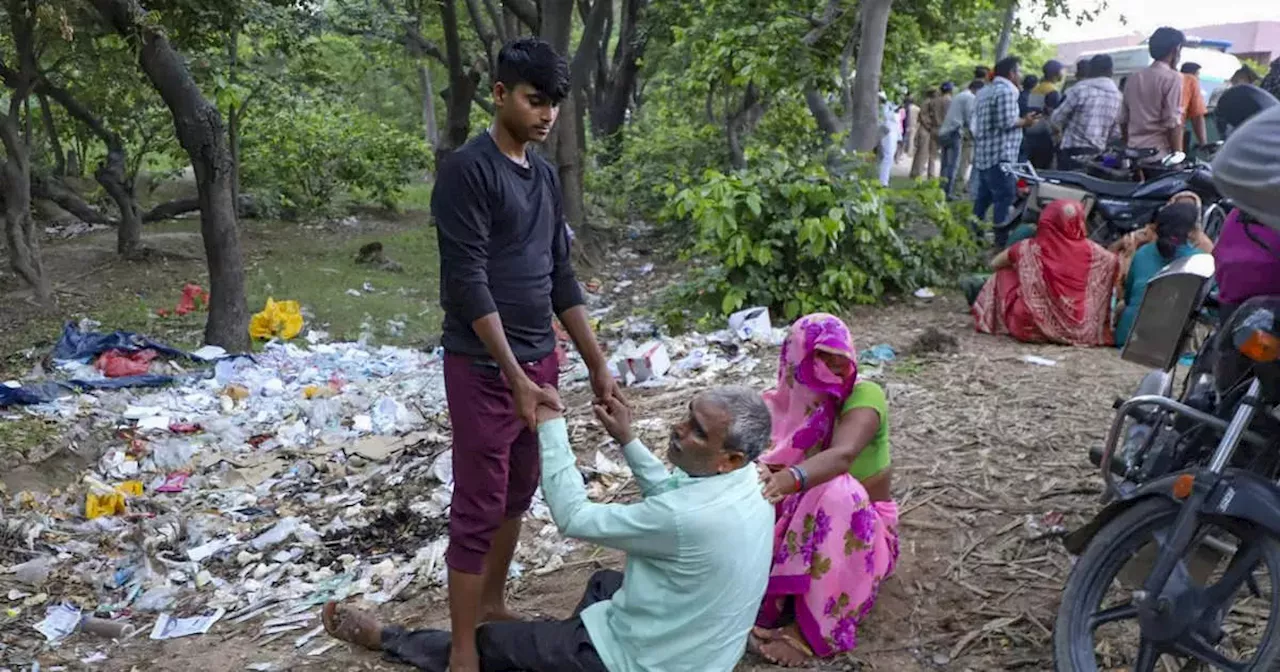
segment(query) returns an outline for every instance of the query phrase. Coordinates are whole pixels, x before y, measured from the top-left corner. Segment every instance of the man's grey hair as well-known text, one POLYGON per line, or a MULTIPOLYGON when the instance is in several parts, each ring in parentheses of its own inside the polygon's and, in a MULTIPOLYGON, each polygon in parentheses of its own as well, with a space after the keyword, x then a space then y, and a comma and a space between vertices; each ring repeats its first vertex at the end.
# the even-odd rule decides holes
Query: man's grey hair
POLYGON ((725 450, 742 453, 749 461, 754 461, 768 448, 771 440, 772 421, 770 412, 760 393, 750 388, 741 386, 721 386, 705 391, 702 396, 705 400, 726 409, 730 416, 730 423, 725 441, 725 450))

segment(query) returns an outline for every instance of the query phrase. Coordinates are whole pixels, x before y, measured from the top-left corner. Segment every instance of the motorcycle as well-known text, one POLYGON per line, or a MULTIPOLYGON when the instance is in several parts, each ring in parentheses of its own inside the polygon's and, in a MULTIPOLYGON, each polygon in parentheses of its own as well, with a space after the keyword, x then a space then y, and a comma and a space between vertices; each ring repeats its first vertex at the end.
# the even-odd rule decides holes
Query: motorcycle
POLYGON ((1086 672, 1129 665, 1138 672, 1151 672, 1163 655, 1205 666, 1166 669, 1272 670, 1280 663, 1280 489, 1275 482, 1280 466, 1276 437, 1280 430, 1280 296, 1250 298, 1202 345, 1180 396, 1173 398, 1172 372, 1211 301, 1212 259, 1201 256, 1180 260, 1150 282, 1123 357, 1155 368, 1136 396, 1120 403, 1098 459, 1106 486, 1104 508, 1089 524, 1064 539, 1068 552, 1079 556, 1066 583, 1054 630, 1054 668, 1060 672, 1086 672), (1240 592, 1271 599, 1267 607, 1248 606, 1252 613, 1265 612, 1269 619, 1256 647, 1237 642, 1250 632, 1231 611, 1240 592), (1131 639, 1136 626, 1137 653, 1124 656, 1100 630, 1121 627, 1120 640, 1131 639), (1112 604, 1106 600, 1108 590, 1119 585, 1122 597, 1112 604), (1268 573, 1265 591, 1256 575, 1261 568, 1268 573), (1136 425, 1152 429, 1140 438, 1131 431, 1136 425), (1128 424, 1128 446, 1116 452, 1128 424))
POLYGON ((1054 171, 1038 171, 1028 163, 1015 164, 1005 168, 1018 179, 1018 194, 1009 221, 996 228, 1007 231, 1022 223, 1035 223, 1044 205, 1058 198, 1073 198, 1085 204, 1087 212, 1086 219, 1090 239, 1105 246, 1154 220, 1155 213, 1173 196, 1183 191, 1192 191, 1200 197, 1205 209, 1202 214, 1203 228, 1209 237, 1216 240, 1229 210, 1213 183, 1211 166, 1198 160, 1189 167, 1172 169, 1187 163, 1186 155, 1174 153, 1162 160, 1161 165, 1172 170, 1145 182, 1116 181, 1099 178, 1080 172, 1054 171))

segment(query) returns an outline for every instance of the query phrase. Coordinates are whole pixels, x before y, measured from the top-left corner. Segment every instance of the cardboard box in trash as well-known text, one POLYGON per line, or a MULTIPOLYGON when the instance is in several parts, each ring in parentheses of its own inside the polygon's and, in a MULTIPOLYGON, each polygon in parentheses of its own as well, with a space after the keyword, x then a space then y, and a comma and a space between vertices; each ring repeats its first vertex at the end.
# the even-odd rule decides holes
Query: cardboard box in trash
POLYGON ((658 341, 650 341, 626 353, 624 357, 616 360, 617 375, 627 383, 636 382, 642 382, 664 376, 671 368, 671 360, 664 344, 658 341))

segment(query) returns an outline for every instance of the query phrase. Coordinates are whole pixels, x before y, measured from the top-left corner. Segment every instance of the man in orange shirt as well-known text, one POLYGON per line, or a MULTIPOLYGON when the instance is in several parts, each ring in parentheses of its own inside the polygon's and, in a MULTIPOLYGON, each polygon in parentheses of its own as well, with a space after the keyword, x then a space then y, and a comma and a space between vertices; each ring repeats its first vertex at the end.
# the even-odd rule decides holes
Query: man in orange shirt
MULTIPOLYGON (((1182 87, 1182 107, 1184 119, 1190 121, 1198 145, 1203 146, 1207 143, 1206 128, 1206 122, 1207 106, 1198 77, 1201 66, 1193 62, 1188 62, 1181 65, 1182 87)), ((1190 143, 1184 140, 1184 147, 1191 147, 1190 143)))

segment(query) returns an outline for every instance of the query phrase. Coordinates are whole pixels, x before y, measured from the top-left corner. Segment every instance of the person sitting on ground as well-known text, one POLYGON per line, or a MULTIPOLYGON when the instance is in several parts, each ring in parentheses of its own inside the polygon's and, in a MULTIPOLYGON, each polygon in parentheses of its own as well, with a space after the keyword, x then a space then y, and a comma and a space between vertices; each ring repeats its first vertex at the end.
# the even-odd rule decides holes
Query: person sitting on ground
MULTIPOLYGON (((1151 223, 1122 237, 1110 245, 1108 249, 1119 258, 1119 269, 1117 279, 1117 290, 1121 290, 1132 260, 1139 249, 1158 240, 1158 222, 1151 223)), ((1196 193, 1191 191, 1183 191, 1176 194, 1167 201, 1165 207, 1179 203, 1184 203, 1195 208, 1197 214, 1194 227, 1188 238, 1189 243, 1204 253, 1213 253, 1214 243, 1201 228, 1202 201, 1196 193)))
POLYGON ((1158 212, 1155 224, 1157 237, 1155 241, 1144 244, 1134 255, 1125 272, 1118 281, 1117 322, 1115 332, 1116 345, 1122 348, 1136 319, 1147 285, 1153 277, 1169 264, 1178 259, 1206 252, 1192 243, 1194 235, 1198 230, 1199 208, 1194 204, 1185 200, 1169 203, 1158 212))
POLYGON ((1117 256, 1086 238, 1083 203, 1062 198, 1053 202, 1042 211, 1034 238, 1019 242, 1000 253, 990 262, 996 274, 987 279, 971 307, 977 331, 990 334, 1007 334, 1022 342, 1091 346, 1111 345, 1114 341, 1112 330, 1112 292, 1118 267, 1117 256))
MULTIPOLYGON (((771 412, 757 392, 743 387, 718 387, 694 396, 687 417, 673 428, 667 453, 675 469, 673 474, 633 435, 631 410, 615 397, 595 405, 595 415, 619 444, 645 499, 634 504, 598 504, 588 501, 561 411, 543 405, 537 411, 542 470, 541 487, 555 523, 565 536, 627 552, 625 573, 605 569, 592 576, 582 601, 567 620, 490 622, 479 627, 475 638, 483 671, 569 672, 730 672, 741 658, 769 577, 774 513, 764 497, 753 463, 768 445, 771 432, 771 412)), ((383 653, 386 658, 432 672, 445 672, 449 664, 450 632, 435 630, 410 631, 380 623, 371 615, 331 602, 324 607, 323 622, 331 636, 383 653)), ((553 388, 542 389, 559 404, 553 388)))
POLYGON ((763 395, 773 416, 773 448, 760 459, 766 497, 778 504, 773 569, 751 642, 754 651, 778 665, 797 666, 854 649, 858 630, 874 606, 882 581, 893 573, 898 559, 897 505, 892 501, 887 404, 883 389, 874 382, 858 380, 856 352, 847 326, 835 316, 814 313, 795 322, 781 351, 777 386, 763 395))

